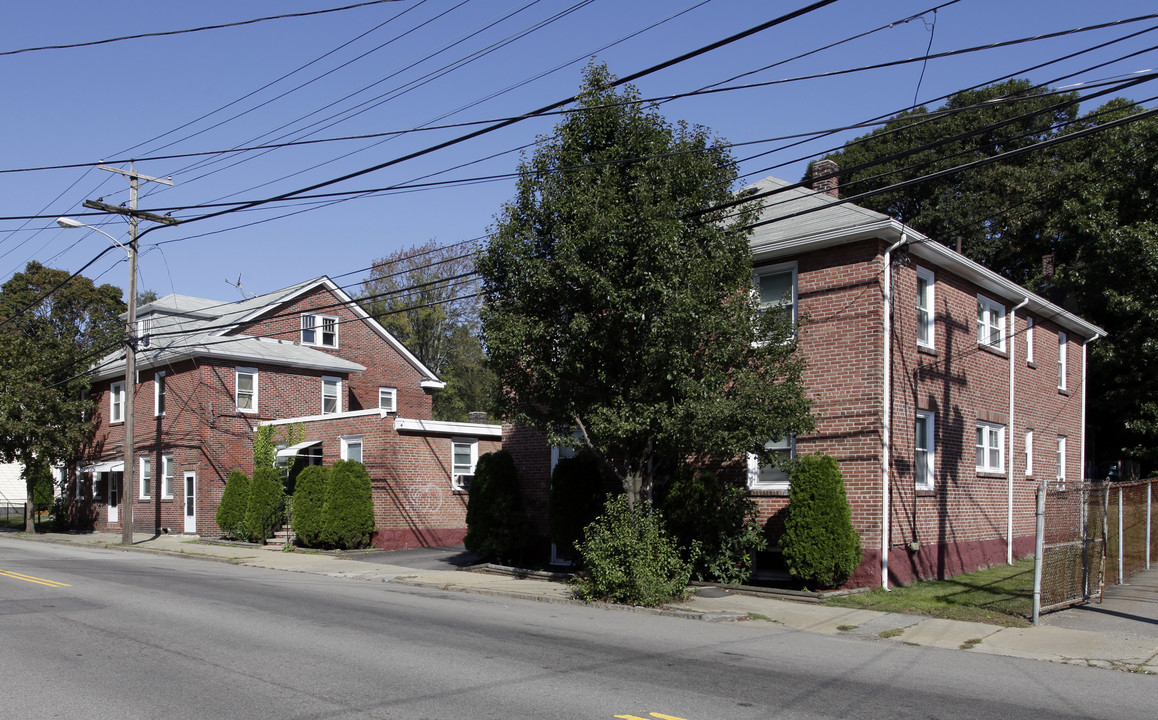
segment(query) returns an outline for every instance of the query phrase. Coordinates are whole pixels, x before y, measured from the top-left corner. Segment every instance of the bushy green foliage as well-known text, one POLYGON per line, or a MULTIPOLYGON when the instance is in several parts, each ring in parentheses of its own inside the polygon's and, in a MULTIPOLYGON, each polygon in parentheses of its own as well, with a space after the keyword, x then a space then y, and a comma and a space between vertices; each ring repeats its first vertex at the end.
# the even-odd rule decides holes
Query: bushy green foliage
POLYGON ((753 554, 768 545, 758 521, 758 506, 749 496, 746 488, 722 479, 712 472, 697 472, 689 467, 683 467, 677 473, 667 492, 662 507, 668 529, 682 548, 690 548, 699 543, 700 551, 694 562, 692 577, 697 580, 720 583, 745 584, 751 576, 753 554))
POLYGON ((513 458, 506 450, 486 454, 479 458, 470 488, 466 514, 467 532, 464 541, 466 549, 490 562, 513 563, 521 558, 526 546, 526 525, 522 510, 517 474, 513 458))
POLYGON ((305 468, 298 474, 295 488, 292 522, 292 528, 299 543, 307 547, 317 547, 321 545, 324 522, 324 508, 330 473, 330 469, 320 465, 313 465, 305 468))
MULTIPOLYGON (((683 596, 690 578, 692 565, 680 557, 675 541, 665 532, 662 515, 646 501, 638 501, 632 506, 627 495, 608 497, 602 516, 585 529, 583 541, 578 544, 586 571, 576 581, 576 595, 587 600, 606 600, 626 604, 653 607, 683 596)), ((699 550, 693 546, 691 553, 699 550)))
POLYGON ((374 509, 370 477, 364 465, 358 461, 340 460, 333 464, 326 490, 322 514, 321 540, 326 546, 343 549, 350 549, 364 547, 369 544, 375 526, 374 509))
POLYGON ((560 459, 552 475, 549 500, 548 519, 550 536, 560 553, 570 557, 575 551, 575 544, 583 539, 583 529, 598 517, 602 509, 607 490, 602 468, 597 458, 589 452, 582 452, 573 457, 560 459))
POLYGON ((250 481, 247 475, 239 470, 234 470, 229 475, 216 513, 215 520, 222 533, 227 537, 239 540, 248 539, 248 534, 245 528, 245 523, 250 491, 250 481))
POLYGON ((851 513, 841 473, 835 459, 826 455, 819 454, 800 458, 792 474, 785 527, 780 543, 785 561, 791 574, 800 579, 809 587, 819 589, 837 587, 850 577, 862 559, 860 539, 852 524, 851 513))
POLYGON ((257 467, 250 485, 248 501, 245 517, 245 527, 251 541, 259 543, 272 536, 273 530, 283 520, 283 488, 279 473, 272 467, 257 467))
POLYGON ((31 488, 31 496, 33 500, 33 506, 36 511, 46 511, 53 505, 54 497, 54 482, 51 469, 46 465, 35 465, 30 467, 26 467, 24 473, 26 477, 27 486, 31 488))

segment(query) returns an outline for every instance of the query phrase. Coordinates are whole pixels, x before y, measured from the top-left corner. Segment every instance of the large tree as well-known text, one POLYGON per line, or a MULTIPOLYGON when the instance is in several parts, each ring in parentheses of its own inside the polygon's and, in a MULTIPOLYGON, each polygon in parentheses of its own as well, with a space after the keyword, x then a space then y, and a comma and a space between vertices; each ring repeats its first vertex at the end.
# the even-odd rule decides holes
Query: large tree
MULTIPOLYGON (((34 478, 37 469, 73 460, 92 433, 92 424, 87 418, 92 404, 81 395, 89 387, 85 369, 100 355, 113 350, 124 334, 119 314, 124 311, 120 288, 110 285, 95 286, 92 281, 80 275, 69 280, 69 273, 30 262, 23 272, 14 274, 0 290, 0 461, 23 463, 26 479, 34 478)), ((31 511, 25 525, 32 531, 31 511)))
POLYGON ((753 208, 711 209, 734 198, 735 166, 727 151, 704 129, 670 124, 652 109, 642 107, 633 87, 616 91, 606 67, 594 64, 587 69, 576 112, 568 115, 522 164, 516 197, 506 205, 477 263, 484 287, 483 338, 504 390, 501 400, 505 418, 543 430, 553 442, 576 442, 590 449, 619 479, 631 499, 644 496, 660 468, 695 457, 725 462, 750 451, 765 454, 765 441, 812 427, 791 328, 781 313, 762 313, 752 292, 752 266, 747 241, 753 208))

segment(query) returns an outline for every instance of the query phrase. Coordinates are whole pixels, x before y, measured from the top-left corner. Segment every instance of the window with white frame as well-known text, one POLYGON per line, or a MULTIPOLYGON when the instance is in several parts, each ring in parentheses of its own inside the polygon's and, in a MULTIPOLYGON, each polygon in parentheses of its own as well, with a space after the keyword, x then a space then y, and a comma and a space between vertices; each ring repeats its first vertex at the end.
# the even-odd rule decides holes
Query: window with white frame
POLYGON ((151 485, 152 481, 151 470, 151 458, 143 457, 140 460, 140 482, 139 495, 140 499, 150 499, 151 495, 151 485))
POLYGON ((322 377, 322 414, 332 414, 341 412, 341 379, 334 377, 322 377))
POLYGON ((338 317, 308 313, 301 316, 301 340, 302 344, 334 348, 338 348, 338 317))
POLYGON ((474 439, 453 439, 452 444, 452 489, 456 491, 468 491, 475 472, 478 456, 478 441, 474 439))
POLYGON ((122 380, 121 382, 115 382, 110 385, 110 422, 117 423, 124 422, 125 384, 122 380))
POLYGON ((341 459, 350 461, 363 462, 363 437, 360 435, 356 436, 340 436, 341 454, 341 459))
POLYGON ((390 387, 379 387, 379 409, 389 412, 397 412, 397 389, 390 387))
POLYGON ((155 372, 154 384, 155 416, 165 416, 167 384, 166 379, 167 372, 160 370, 155 372))
POLYGON ((1067 334, 1059 330, 1058 335, 1058 389, 1063 391, 1067 389, 1068 366, 1068 349, 1067 334))
POLYGON ((977 295, 978 319, 977 323, 978 331, 978 343, 999 350, 1005 350, 1005 306, 983 296, 977 295))
POLYGON ((235 396, 237 410, 242 413, 256 413, 258 409, 258 398, 259 380, 257 368, 236 367, 235 371, 236 379, 235 396))
POLYGON ((915 420, 915 442, 914 469, 915 487, 919 490, 933 490, 935 482, 935 424, 934 413, 929 411, 917 410, 915 420))
POLYGON ((1057 439, 1057 482, 1063 485, 1066 481, 1066 436, 1059 435, 1057 439))
POLYGON ((755 282, 758 303, 762 309, 782 312, 789 323, 795 323, 797 318, 797 269, 795 263, 756 269, 755 282))
POLYGON ((1033 317, 1026 317, 1026 362, 1031 364, 1035 362, 1034 357, 1034 332, 1035 322, 1033 317))
POLYGON ((1034 473, 1034 429, 1027 429, 1025 435, 1025 475, 1030 478, 1034 473))
POLYGON ((1001 473, 1004 469, 1004 440, 1005 426, 984 422, 978 422, 976 429, 976 470, 981 472, 1001 473))
POLYGON ((771 452, 775 462, 761 464, 759 456, 754 453, 748 453, 748 485, 750 489, 771 490, 784 490, 789 488, 789 479, 788 472, 785 466, 795 455, 795 442, 794 437, 788 436, 781 439, 765 442, 765 449, 771 452))
POLYGON ((138 348, 150 347, 151 342, 151 334, 153 322, 152 316, 137 318, 137 344, 138 348))
POLYGON ((934 316, 935 312, 934 297, 935 280, 933 272, 927 268, 917 267, 917 345, 933 348, 935 344, 934 329, 934 316))
POLYGON ((164 454, 162 457, 162 472, 161 497, 164 499, 172 499, 174 495, 174 485, 175 475, 173 458, 173 454, 164 454))

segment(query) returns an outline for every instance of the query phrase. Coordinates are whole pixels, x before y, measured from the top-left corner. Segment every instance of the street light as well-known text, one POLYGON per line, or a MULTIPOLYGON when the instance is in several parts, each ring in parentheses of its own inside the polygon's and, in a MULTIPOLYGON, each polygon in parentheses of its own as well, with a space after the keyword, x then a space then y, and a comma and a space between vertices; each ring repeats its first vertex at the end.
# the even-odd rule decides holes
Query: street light
POLYGON ((122 525, 122 544, 131 545, 133 541, 133 506, 132 491, 134 487, 134 445, 135 353, 134 340, 136 328, 136 291, 137 257, 135 238, 126 246, 101 229, 67 217, 59 217, 56 221, 61 228, 67 229, 88 228, 105 236, 115 245, 126 252, 130 266, 128 297, 128 312, 125 337, 125 359, 124 448, 124 463, 120 501, 123 514, 122 525))

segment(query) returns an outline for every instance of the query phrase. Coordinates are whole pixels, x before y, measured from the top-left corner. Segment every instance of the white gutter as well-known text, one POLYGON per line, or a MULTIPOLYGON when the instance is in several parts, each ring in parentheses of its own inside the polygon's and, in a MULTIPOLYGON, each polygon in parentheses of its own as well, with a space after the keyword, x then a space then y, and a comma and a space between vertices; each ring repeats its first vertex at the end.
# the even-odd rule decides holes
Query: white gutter
POLYGON ((1015 322, 1016 312, 1026 306, 1030 298, 1026 297, 1012 309, 1008 317, 1009 385, 1009 400, 1007 454, 1006 460, 1007 470, 1007 564, 1013 565, 1013 515, 1014 493, 1014 470, 1013 466, 1015 425, 1014 421, 1015 411, 1015 322))
POLYGON ((893 251, 908 241, 906 232, 902 231, 901 238, 886 250, 883 257, 883 278, 882 282, 884 306, 883 329, 884 327, 883 370, 882 457, 881 466, 882 478, 881 572, 881 586, 885 591, 889 590, 888 572, 889 554, 891 547, 890 487, 891 447, 891 312, 892 300, 891 277, 891 255, 893 251))

